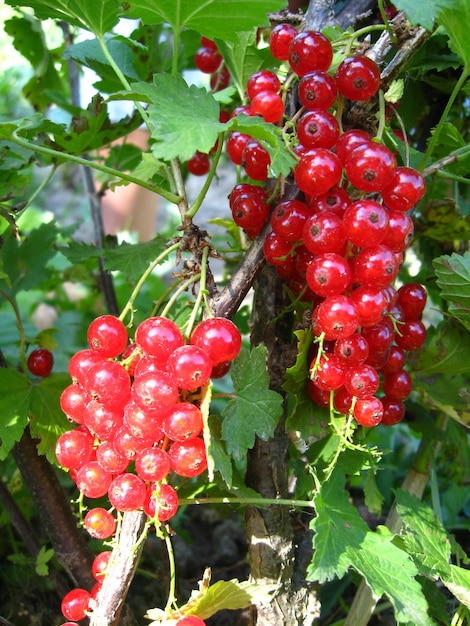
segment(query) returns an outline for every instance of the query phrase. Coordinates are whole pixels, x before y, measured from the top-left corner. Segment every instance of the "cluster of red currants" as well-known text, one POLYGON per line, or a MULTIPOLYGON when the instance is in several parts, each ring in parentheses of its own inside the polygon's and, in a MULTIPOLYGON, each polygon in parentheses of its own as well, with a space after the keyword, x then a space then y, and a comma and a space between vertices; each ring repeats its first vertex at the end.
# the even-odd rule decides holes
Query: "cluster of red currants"
MULTIPOLYGON (((256 236, 269 218, 271 229, 264 242, 265 257, 303 300, 312 303, 313 330, 317 338, 312 349, 308 391, 313 400, 321 406, 330 407, 330 393, 334 391, 334 406, 341 414, 352 414, 361 425, 372 426, 380 422, 390 425, 401 421, 405 411, 403 400, 411 393, 411 377, 404 368, 406 352, 421 347, 427 333, 421 319, 427 296, 423 286, 409 283, 396 290, 393 285, 414 233, 414 225, 409 213, 425 194, 425 183, 421 173, 410 167, 398 164, 393 151, 362 129, 341 130, 334 108, 338 100, 365 101, 376 94, 380 85, 380 72, 376 63, 364 55, 347 56, 333 73, 329 70, 334 55, 331 43, 322 33, 309 31, 299 33, 292 25, 280 24, 273 29, 270 39, 271 53, 275 58, 286 62, 297 77, 297 92, 301 107, 295 126, 295 152, 299 158, 292 174, 302 199, 281 201, 273 210, 267 203, 267 192, 256 184, 242 183, 235 185, 229 198, 233 219, 251 237, 256 236), (383 397, 376 396, 382 382, 383 397)), ((279 122, 279 80, 271 71, 261 70, 248 80, 250 104, 245 113, 262 115, 266 121, 279 122), (252 104, 259 99, 267 108, 252 104)), ((244 166, 249 177, 256 181, 268 178, 269 154, 248 136, 233 132, 227 141, 227 152, 233 162, 244 166)))
MULTIPOLYGON (((189 479, 200 474, 208 467, 203 436, 203 416, 200 408, 201 388, 212 378, 222 377, 241 348, 241 336, 236 326, 226 318, 208 318, 197 325, 186 342, 180 329, 172 320, 158 316, 145 319, 136 329, 134 342, 130 343, 125 325, 113 315, 104 315, 95 319, 88 328, 88 348, 74 354, 69 363, 69 372, 73 382, 62 393, 60 401, 62 410, 77 427, 59 436, 56 446, 56 457, 61 466, 67 469, 82 495, 91 499, 107 497, 113 510, 123 512, 143 509, 150 518, 159 522, 167 522, 178 510, 178 492, 167 482, 171 474, 189 479)), ((66 619, 81 620, 88 610, 90 598, 97 594, 110 553, 101 553, 94 567, 99 585, 90 593, 82 589, 74 589, 63 599, 62 610, 66 619)), ((106 539, 114 535, 117 522, 112 512, 100 506, 87 511, 84 520, 85 529, 95 538, 106 539)))

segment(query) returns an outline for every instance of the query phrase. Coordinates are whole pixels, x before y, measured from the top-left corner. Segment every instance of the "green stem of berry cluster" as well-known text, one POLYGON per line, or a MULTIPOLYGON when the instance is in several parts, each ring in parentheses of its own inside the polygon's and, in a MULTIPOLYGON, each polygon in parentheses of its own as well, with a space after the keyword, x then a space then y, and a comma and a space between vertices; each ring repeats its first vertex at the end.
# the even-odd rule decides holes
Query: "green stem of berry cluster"
POLYGON ((209 246, 205 246, 202 252, 201 267, 199 288, 197 296, 192 309, 190 317, 185 328, 185 335, 189 338, 199 313, 199 310, 204 300, 208 312, 211 312, 207 302, 207 297, 208 293, 206 289, 207 269, 207 265, 210 248, 209 246))
POLYGON ((172 607, 177 606, 176 587, 176 568, 174 552, 173 547, 169 533, 163 527, 163 534, 168 556, 169 568, 169 591, 167 601, 165 608, 165 612, 169 612, 172 607))
POLYGON ((19 309, 15 300, 13 296, 11 296, 6 292, 0 288, 0 294, 11 306, 13 310, 16 322, 16 325, 19 332, 20 337, 19 346, 19 353, 20 363, 23 371, 27 371, 26 348, 26 336, 19 309))
POLYGON ((56 171, 57 166, 53 166, 50 170, 47 175, 40 183, 35 189, 32 194, 27 200, 25 204, 21 209, 21 210, 16 213, 15 217, 18 219, 34 201, 38 196, 46 187, 52 179, 56 171))
POLYGON ((397 39, 390 24, 390 22, 386 14, 383 0, 378 0, 378 8, 382 19, 384 23, 385 28, 389 35, 390 39, 393 43, 397 43, 397 39))
POLYGON ((66 160, 101 172, 123 180, 129 183, 134 183, 163 197, 173 204, 177 204, 180 200, 179 196, 163 188, 131 175, 90 160, 90 159, 58 151, 29 141, 19 136, 17 130, 12 132, 10 139, 14 143, 31 151, 48 156, 54 160, 66 160))
POLYGON ((435 148, 438 143, 443 128, 454 102, 470 74, 470 70, 464 69, 460 77, 456 83, 438 123, 434 129, 428 144, 423 158, 418 168, 420 172, 423 171, 435 148))
POLYGON ((182 243, 177 242, 167 248, 153 261, 152 261, 139 280, 134 288, 130 297, 127 303, 120 314, 119 318, 122 322, 130 312, 131 314, 131 324, 134 311, 133 305, 141 289, 148 278, 157 265, 164 261, 170 254, 179 248, 182 243))
POLYGON ((379 119, 379 123, 375 137, 376 140, 380 142, 382 139, 385 127, 385 101, 383 89, 379 89, 378 95, 379 97, 379 109, 378 113, 379 119))
POLYGON ((195 498, 181 498, 179 501, 180 506, 187 505, 201 505, 208 504, 212 505, 217 504, 242 505, 255 505, 259 507, 275 505, 286 506, 294 508, 314 508, 313 500, 303 500, 280 498, 246 497, 205 497, 199 498, 195 498))
MULTIPOLYGON (((175 289, 171 297, 167 302, 160 314, 162 317, 166 317, 173 306, 181 294, 185 292, 191 285, 199 281, 201 277, 201 273, 196 273, 188 279, 178 285, 180 286, 176 289, 175 289)), ((156 304, 154 308, 153 315, 157 314, 158 311, 161 305, 166 299, 166 297, 174 290, 174 285, 166 291, 159 300, 156 304)))
POLYGON ((216 152, 212 159, 211 166, 204 183, 196 199, 189 209, 187 210, 186 215, 189 218, 193 218, 201 206, 204 200, 216 174, 217 169, 224 146, 224 133, 221 133, 218 138, 218 144, 216 152))
POLYGON ((387 30, 387 28, 384 23, 383 25, 377 25, 367 26, 356 31, 351 35, 346 45, 344 53, 345 57, 349 56, 351 54, 351 50, 355 40, 372 32, 375 32, 387 30))

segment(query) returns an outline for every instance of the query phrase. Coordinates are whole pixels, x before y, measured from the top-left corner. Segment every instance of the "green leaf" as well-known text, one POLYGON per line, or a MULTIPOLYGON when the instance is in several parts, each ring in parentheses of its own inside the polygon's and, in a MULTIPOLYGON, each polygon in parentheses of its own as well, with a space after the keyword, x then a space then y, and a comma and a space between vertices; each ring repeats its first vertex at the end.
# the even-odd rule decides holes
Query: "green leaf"
POLYGON ((461 374, 470 372, 470 362, 468 356, 470 352, 470 333, 461 326, 444 321, 437 327, 431 327, 428 331, 426 345, 421 349, 409 355, 409 360, 414 370, 419 371, 420 375, 427 376, 438 374, 461 374))
POLYGON ((393 4, 400 10, 405 11, 407 17, 413 25, 419 24, 428 30, 433 31, 434 23, 439 9, 438 4, 438 0, 398 0, 393 4))
POLYGON ((29 415, 30 399, 29 395, 30 389, 30 381, 26 376, 10 368, 0 368, 0 394, 2 406, 0 414, 0 460, 4 460, 8 455, 15 444, 20 440, 29 421, 29 415))
POLYGON ((21 291, 26 291, 38 286, 49 277, 50 271, 47 264, 56 255, 55 244, 59 232, 54 223, 46 223, 35 229, 20 242, 12 233, 4 236, 3 246, 0 251, 0 255, 3 259, 3 270, 9 277, 11 284, 10 293, 14 295, 21 291))
POLYGON ((157 236, 150 241, 135 244, 131 244, 124 242, 116 247, 107 247, 103 249, 81 242, 77 242, 71 241, 68 245, 60 248, 60 252, 73 264, 79 264, 94 258, 105 258, 104 268, 110 271, 121 271, 129 282, 134 283, 140 278, 151 262, 162 252, 166 242, 163 238, 157 236))
POLYGON ((269 389, 269 378, 266 366, 266 346, 258 345, 250 352, 243 349, 231 367, 231 375, 234 387, 235 398, 230 399, 222 413, 222 434, 225 441, 228 453, 238 459, 244 458, 247 450, 253 447, 256 435, 265 441, 273 435, 275 427, 282 413, 282 397, 277 393, 269 389))
POLYGON ((111 30, 116 25, 119 20, 119 11, 120 7, 119 3, 114 0, 7 0, 8 5, 21 7, 28 6, 33 9, 37 18, 45 20, 50 19, 62 20, 79 27, 92 32, 99 36, 111 30))
POLYGON ((432 510, 415 496, 406 491, 399 489, 396 494, 397 511, 402 518, 408 531, 402 535, 408 551, 423 574, 429 577, 434 577, 441 572, 447 570, 451 553, 450 542, 446 532, 432 510))
POLYGON ((468 378, 461 375, 446 375, 440 374, 429 378, 421 377, 420 375, 415 377, 414 386, 420 397, 421 402, 444 413, 459 423, 470 429, 470 398, 468 390, 468 378))
POLYGON ((134 84, 133 88, 141 88, 151 101, 148 111, 153 130, 152 137, 155 141, 152 147, 152 153, 158 159, 167 161, 177 158, 186 161, 193 156, 196 151, 207 153, 212 149, 219 135, 226 128, 219 121, 219 105, 212 95, 203 88, 193 85, 189 86, 181 76, 174 77, 168 74, 155 74, 153 85, 143 84, 134 84))
POLYGON ((42 546, 36 558, 36 565, 35 569, 37 574, 40 576, 49 576, 49 571, 48 562, 53 558, 54 554, 54 549, 48 549, 44 546, 42 546))
POLYGON ((434 623, 427 614, 427 604, 419 584, 415 579, 418 570, 407 554, 392 543, 393 535, 384 527, 379 527, 376 532, 372 532, 349 500, 349 494, 344 490, 345 476, 335 469, 328 481, 324 482, 315 500, 316 517, 310 524, 315 533, 313 541, 314 555, 308 570, 308 579, 322 583, 335 577, 342 577, 350 567, 363 575, 375 598, 379 598, 385 594, 394 605, 396 621, 410 622, 416 626, 429 626, 434 623))
POLYGON ((257 0, 253 2, 245 0, 161 0, 150 3, 146 0, 132 0, 127 4, 126 16, 142 20, 143 24, 169 23, 177 31, 186 28, 192 29, 209 38, 236 41, 238 31, 250 31, 257 27, 269 25, 267 14, 285 7, 285 0, 257 0))
POLYGON ((364 486, 364 491, 365 503, 370 512, 380 515, 383 503, 385 498, 378 488, 376 478, 376 468, 371 468, 366 471, 366 476, 364 486))
POLYGON ((222 55, 241 98, 243 99, 248 78, 255 72, 273 61, 268 48, 261 50, 256 46, 256 34, 254 30, 249 32, 238 32, 236 41, 224 41, 217 39, 216 42, 219 50, 222 55))
POLYGON ((55 450, 57 438, 64 432, 70 429, 70 425, 60 406, 60 396, 64 389, 71 383, 70 376, 64 373, 58 373, 42 379, 38 382, 31 385, 29 410, 30 414, 30 428, 32 437, 39 440, 37 448, 39 454, 45 455, 51 463, 56 463, 55 450))
POLYGON ((470 610, 470 571, 455 565, 449 565, 449 576, 442 580, 443 583, 456 598, 470 610))
MULTIPOLYGON (((225 444, 222 439, 222 425, 218 417, 214 415, 210 415, 208 419, 208 424, 209 428, 207 429, 210 434, 209 445, 207 446, 208 456, 210 459, 209 465, 212 465, 214 471, 218 471, 229 489, 232 487, 233 469, 231 460, 225 449, 225 444)), ((203 435, 206 436, 206 430, 203 435)), ((211 479, 209 473, 209 481, 211 479)))
POLYGON ((259 117, 251 116, 240 114, 230 120, 227 124, 230 130, 235 130, 248 135, 259 141, 268 152, 271 159, 271 163, 269 169, 269 175, 275 178, 281 175, 288 176, 297 163, 296 159, 287 151, 281 133, 281 129, 273 124, 269 124, 259 117))
POLYGON ((449 37, 450 43, 450 48, 457 54, 464 64, 466 72, 470 72, 470 42, 468 36, 468 25, 470 22, 470 5, 468 0, 434 0, 439 8, 438 17, 438 22, 443 25, 449 37))
POLYGON ((451 255, 443 255, 433 260, 433 264, 437 278, 437 284, 441 290, 441 296, 451 303, 450 312, 461 321, 470 325, 470 252, 461 255, 454 253, 451 255))

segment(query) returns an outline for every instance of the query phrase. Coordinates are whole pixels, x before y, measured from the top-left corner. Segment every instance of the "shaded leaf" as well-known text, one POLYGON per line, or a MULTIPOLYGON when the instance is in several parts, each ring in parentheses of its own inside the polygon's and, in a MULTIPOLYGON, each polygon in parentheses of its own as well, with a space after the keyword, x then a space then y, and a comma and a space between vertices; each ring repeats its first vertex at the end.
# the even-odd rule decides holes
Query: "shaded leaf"
POLYGON ((470 394, 468 388, 468 378, 460 375, 455 375, 448 376, 440 374, 429 378, 418 376, 415 377, 415 390, 420 394, 421 400, 424 404, 440 411, 444 413, 459 423, 469 428, 470 426, 470 394))
POLYGON ((10 368, 0 368, 0 390, 1 404, 2 408, 0 414, 0 460, 4 460, 8 455, 16 442, 20 440, 29 421, 29 415, 30 399, 29 395, 30 389, 30 381, 26 376, 10 368))
POLYGON ((32 8, 36 16, 40 19, 52 19, 63 20, 71 24, 92 32, 98 35, 102 35, 112 29, 118 23, 120 5, 114 0, 7 0, 8 5, 21 7, 28 6, 32 8))
POLYGON ((245 0, 161 0, 151 3, 146 0, 132 0, 127 4, 126 16, 140 19, 145 24, 169 23, 177 31, 186 28, 192 29, 211 39, 219 38, 225 40, 236 41, 238 32, 252 30, 257 27, 269 25, 267 14, 285 7, 285 0, 257 0, 253 2, 245 0))
POLYGON ((470 361, 468 357, 470 353, 470 333, 460 326, 446 322, 442 322, 437 328, 431 327, 428 331, 426 345, 421 349, 409 355, 409 360, 415 370, 419 371, 421 375, 428 376, 441 373, 444 374, 458 374, 470 372, 470 361))
POLYGON ((354 506, 349 502, 349 494, 344 490, 345 476, 335 469, 328 481, 324 482, 315 500, 316 517, 310 524, 315 533, 313 541, 314 555, 308 570, 308 579, 322 583, 335 577, 342 577, 351 566, 363 576, 376 599, 385 594, 393 604, 397 621, 402 621, 416 625, 429 626, 435 623, 427 614, 427 604, 420 585, 415 579, 418 570, 407 554, 392 543, 393 536, 386 527, 379 527, 376 532, 371 531, 354 506))
POLYGON ((265 440, 272 436, 278 420, 282 413, 282 397, 277 393, 269 389, 269 378, 266 366, 266 346, 258 345, 250 352, 243 349, 233 363, 231 369, 231 375, 234 387, 234 398, 230 399, 222 413, 222 434, 225 441, 228 453, 238 459, 244 458, 247 450, 253 447, 256 435, 265 440))
POLYGON ((470 42, 468 36, 468 25, 470 22, 470 3, 466 0, 434 0, 439 8, 438 17, 439 23, 443 25, 449 37, 450 43, 450 48, 457 54, 464 64, 466 72, 470 72, 470 42))
POLYGON ((438 0, 397 0, 393 2, 397 9, 405 11, 407 17, 413 25, 420 25, 430 31, 433 30, 435 20, 439 9, 438 4, 438 0))
POLYGON ((443 255, 433 260, 433 264, 437 278, 437 284, 441 290, 441 296, 452 304, 450 310, 454 316, 463 321, 470 324, 470 253, 467 252, 462 255, 455 253, 451 255, 443 255))

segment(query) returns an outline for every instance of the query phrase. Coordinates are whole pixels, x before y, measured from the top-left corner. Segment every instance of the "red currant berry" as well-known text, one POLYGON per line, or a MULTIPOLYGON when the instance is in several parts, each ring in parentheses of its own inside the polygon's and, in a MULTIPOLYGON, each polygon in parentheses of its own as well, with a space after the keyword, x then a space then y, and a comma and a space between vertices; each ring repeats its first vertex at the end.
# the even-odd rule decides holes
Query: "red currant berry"
POLYGON ((250 140, 246 145, 243 151, 242 163, 248 176, 254 180, 263 181, 268 178, 268 170, 271 160, 268 152, 260 143, 254 140, 250 140))
POLYGON ((333 354, 328 355, 322 355, 317 363, 315 359, 310 366, 311 374, 311 379, 318 388, 330 391, 337 389, 343 385, 344 381, 346 367, 343 360, 333 354))
POLYGON ((69 591, 63 598, 61 604, 61 611, 65 618, 74 621, 79 621, 85 618, 89 608, 90 598, 90 593, 84 589, 79 588, 69 591))
POLYGON ((138 452, 135 458, 135 467, 137 475, 145 481, 159 482, 167 476, 171 469, 171 463, 167 452, 160 448, 150 447, 142 449, 138 452))
POLYGON ((90 398, 84 389, 79 384, 71 384, 65 388, 60 397, 60 405, 63 412, 64 412, 68 419, 79 424, 83 423, 86 406, 90 400, 90 398))
POLYGON ((86 406, 84 417, 84 424, 93 435, 102 441, 108 440, 123 423, 123 407, 106 406, 96 400, 92 399, 86 406))
POLYGON ((383 390, 385 394, 399 400, 404 400, 409 396, 412 390, 412 380, 410 374, 404 370, 385 374, 383 382, 383 390))
POLYGON ((178 400, 179 393, 177 386, 169 373, 162 371, 156 371, 154 372, 146 372, 135 379, 132 388, 131 397, 138 406, 144 409, 156 409, 160 410, 174 405, 178 400))
POLYGON ((184 345, 177 349, 170 355, 167 365, 167 370, 171 376, 174 383, 181 389, 194 390, 203 386, 208 380, 210 376, 212 368, 212 362, 208 353, 203 349, 195 345, 184 345))
POLYGON ((110 503, 117 511, 126 512, 137 510, 143 506, 146 495, 146 487, 143 479, 134 474, 128 473, 123 473, 114 478, 109 487, 108 492, 108 496, 110 503))
MULTIPOLYGON (((212 91, 215 92, 221 91, 229 86, 231 77, 228 68, 223 64, 217 71, 211 75, 210 80, 210 86, 212 91)), ((229 115, 225 118, 220 119, 221 123, 227 122, 230 117, 229 115)))
POLYGON ((201 46, 210 49, 214 51, 218 51, 217 45, 214 41, 204 36, 201 36, 200 42, 201 46))
POLYGON ((349 415, 353 402, 353 396, 348 392, 344 386, 336 390, 334 394, 333 403, 334 407, 337 411, 343 415, 349 415))
POLYGON ((389 351, 387 360, 381 370, 385 374, 398 372, 402 370, 405 364, 406 358, 405 351, 398 346, 392 345, 389 351))
POLYGON ((308 264, 306 274, 306 280, 307 284, 312 291, 318 295, 325 298, 330 296, 339 294, 345 291, 349 285, 351 280, 351 273, 349 265, 345 259, 336 253, 326 253, 317 256, 308 264))
POLYGON ((65 468, 70 469, 78 469, 87 463, 92 459, 94 440, 91 434, 86 430, 75 429, 64 433, 60 435, 56 443, 55 452, 58 463, 65 468))
POLYGON ((197 151, 186 163, 187 168, 188 172, 196 176, 204 176, 209 172, 210 168, 210 160, 208 155, 197 151))
POLYGON ((92 575, 98 582, 102 582, 104 578, 111 559, 112 553, 111 551, 103 551, 97 555, 93 561, 92 566, 92 575))
POLYGON ((207 467, 207 461, 205 444, 202 439, 196 437, 173 443, 169 451, 172 469, 175 473, 181 476, 190 478, 201 474, 207 467))
POLYGON ((74 354, 69 361, 68 370, 71 377, 74 383, 77 383, 83 387, 85 386, 85 376, 89 369, 94 365, 98 363, 102 363, 105 359, 98 351, 91 349, 85 349, 74 354))
POLYGON ((402 421, 405 415, 405 406, 403 401, 385 395, 381 399, 383 407, 383 416, 381 422, 381 424, 388 426, 394 425, 402 421))
POLYGON ((354 281, 362 285, 368 285, 384 287, 394 281, 398 271, 398 267, 394 253, 390 249, 380 243, 379 245, 366 248, 361 251, 356 258, 354 264, 354 281))
POLYGON ((207 74, 211 74, 217 71, 220 67, 223 61, 222 57, 219 52, 211 47, 210 48, 203 46, 198 49, 194 57, 194 61, 196 68, 202 72, 207 74))
POLYGON ((352 366, 346 371, 344 378, 344 386, 351 395, 359 398, 363 398, 375 394, 379 386, 379 376, 375 368, 367 364, 363 363, 352 366))
POLYGON ((414 225, 413 221, 409 215, 402 211, 388 210, 388 227, 384 238, 381 243, 395 252, 402 252, 408 248, 412 241, 414 233, 414 225))
POLYGON ((422 346, 426 339, 426 329, 422 321, 415 319, 406 319, 404 323, 399 325, 399 331, 395 337, 395 341, 398 346, 405 350, 412 351, 416 350, 422 346))
POLYGON ((181 332, 178 326, 172 320, 158 316, 149 318, 139 324, 136 330, 135 339, 137 345, 145 354, 158 357, 164 360, 177 348, 184 344, 184 340, 181 332))
POLYGON ((396 168, 388 184, 382 191, 382 198, 387 207, 399 211, 407 211, 413 208, 422 198, 425 192, 425 182, 423 176, 415 169, 405 166, 401 166, 396 168))
POLYGON ((84 521, 84 526, 88 533, 94 538, 103 540, 113 536, 116 529, 116 520, 112 513, 101 507, 97 507, 89 510, 85 516, 84 521))
POLYGON ((357 146, 346 159, 344 167, 349 180, 353 186, 362 191, 370 192, 383 190, 388 184, 396 168, 396 160, 391 150, 382 144, 371 141, 357 146))
POLYGON ((226 144, 226 148, 227 154, 230 160, 236 165, 242 165, 243 161, 243 152, 248 142, 252 140, 250 136, 240 132, 236 131, 232 131, 229 135, 226 144))
POLYGON ((87 334, 87 338, 89 346, 100 353, 103 358, 111 358, 119 356, 125 349, 128 343, 128 336, 126 328, 122 321, 117 317, 110 315, 102 315, 91 322, 88 328, 87 334))
MULTIPOLYGON (((114 439, 113 436, 113 441, 104 441, 96 448, 96 459, 100 466, 108 473, 116 475, 125 471, 129 464, 129 459, 119 453, 113 443, 114 439)), ((116 432, 115 436, 117 436, 116 432)))
POLYGON ((313 71, 304 75, 299 82, 298 89, 299 100, 304 107, 309 110, 326 110, 333 106, 337 95, 337 88, 335 79, 325 71, 313 71))
POLYGON ((351 298, 355 303, 360 327, 367 327, 374 326, 382 320, 388 309, 388 301, 383 290, 377 287, 370 285, 361 285, 354 290, 351 294, 351 298))
POLYGON ((387 233, 389 221, 388 212, 383 206, 372 200, 363 199, 355 202, 348 207, 343 216, 343 221, 346 237, 353 245, 364 248, 377 245, 381 243, 387 233))
POLYGON ((286 200, 277 205, 271 216, 270 221, 273 232, 286 241, 292 243, 298 241, 302 238, 303 227, 308 217, 311 213, 306 204, 298 200, 286 200))
POLYGON ((106 494, 113 478, 111 474, 107 472, 101 467, 97 461, 90 461, 79 469, 76 476, 76 483, 79 490, 85 496, 89 498, 100 498, 106 494))
POLYGON ((369 58, 364 56, 355 56, 344 59, 340 64, 336 72, 336 80, 338 89, 342 95, 351 100, 356 101, 361 101, 366 100, 373 96, 378 90, 380 83, 380 71, 376 63, 369 58))
POLYGON ((351 205, 352 201, 347 191, 339 187, 333 187, 333 188, 321 195, 308 199, 308 205, 312 212, 326 211, 333 213, 342 218, 347 208, 351 205))
POLYGON ((351 298, 345 295, 338 295, 327 298, 319 305, 315 311, 313 320, 314 326, 314 331, 317 336, 324 333, 326 339, 338 339, 352 335, 356 331, 358 324, 358 318, 355 305, 351 298))
POLYGON ((387 353, 394 339, 394 333, 392 327, 384 321, 381 321, 373 326, 362 328, 361 333, 368 343, 369 345, 369 355, 379 353, 383 354, 387 353))
MULTIPOLYGON (((152 444, 154 440, 150 441, 144 440, 133 435, 130 430, 125 424, 113 435, 112 444, 118 456, 123 457, 128 461, 134 459, 139 450, 152 444)), ((103 446, 109 442, 103 442, 98 449, 98 453, 103 446)), ((107 463, 103 463, 103 467, 107 467, 107 463)), ((106 457, 106 462, 109 460, 106 457)))
POLYGON ((255 72, 248 78, 247 85, 247 92, 248 98, 252 101, 259 94, 263 92, 271 92, 278 95, 281 85, 279 79, 274 73, 268 70, 260 70, 255 72))
POLYGON ((268 263, 275 266, 282 265, 292 256, 293 250, 293 244, 285 240, 273 231, 271 231, 266 237, 263 244, 264 255, 268 263))
POLYGON ((94 399, 101 403, 117 407, 123 407, 129 398, 131 386, 131 382, 129 374, 119 362, 113 361, 104 361, 95 365, 86 373, 85 380, 85 388, 88 394, 94 399))
POLYGON ((270 51, 273 57, 279 60, 284 61, 288 59, 290 43, 298 33, 296 28, 290 24, 282 23, 274 27, 269 38, 269 45, 270 51))
POLYGON ((306 220, 303 229, 303 238, 306 248, 312 253, 317 255, 328 252, 336 253, 341 252, 346 241, 342 219, 333 213, 324 211, 313 215, 306 220))
POLYGON ((231 361, 237 356, 241 348, 241 337, 240 332, 236 326, 231 320, 221 317, 215 317, 204 320, 198 324, 191 334, 190 343, 199 347, 209 354, 213 364, 216 365, 222 362, 231 361))
POLYGON ((342 173, 342 167, 338 158, 328 150, 323 148, 317 148, 310 150, 301 157, 295 168, 294 173, 295 180, 297 185, 301 191, 310 196, 317 196, 326 192, 339 183, 342 173))
POLYGON ((383 406, 381 401, 377 398, 373 396, 368 396, 368 397, 357 399, 353 411, 356 421, 361 425, 365 427, 372 427, 380 423, 383 417, 383 406))
POLYGON ((343 359, 349 365, 357 364, 365 362, 369 354, 369 346, 367 341, 361 334, 355 333, 347 337, 339 339, 335 342, 334 349, 334 354, 343 359))
POLYGON ((398 297, 397 301, 402 309, 406 319, 420 319, 425 307, 427 299, 427 293, 425 289, 422 285, 415 283, 407 283, 399 288, 397 293, 398 297))
POLYGON ((200 618, 194 615, 188 615, 183 617, 178 620, 175 626, 206 626, 206 623, 200 618))
POLYGON ((284 112, 284 103, 281 96, 279 94, 272 91, 263 91, 256 94, 251 101, 250 106, 253 113, 260 115, 266 122, 276 124, 283 118, 284 112))
POLYGON ((177 493, 173 487, 165 483, 161 483, 161 484, 148 488, 144 505, 144 512, 152 519, 156 517, 159 522, 165 522, 172 518, 176 513, 179 505, 179 501, 177 493))
POLYGON ((293 71, 299 76, 303 76, 309 72, 317 70, 321 70, 325 71, 329 69, 333 58, 333 50, 330 41, 322 33, 313 31, 303 31, 295 36, 290 45, 288 55, 288 61, 293 71))
POLYGON ((333 115, 327 111, 321 110, 316 110, 305 113, 299 120, 296 129, 298 141, 308 150, 312 148, 322 148, 329 149, 333 147, 337 141, 339 136, 339 127, 338 123, 333 115))
POLYGON ((250 232, 259 232, 267 219, 269 210, 266 204, 259 194, 247 193, 239 195, 233 203, 231 211, 234 222, 240 227, 250 232))
POLYGON ((338 139, 335 148, 335 152, 343 166, 354 149, 363 144, 370 142, 372 138, 370 134, 365 131, 358 129, 355 129, 344 132, 338 139))
POLYGON ((124 412, 124 424, 128 429, 132 436, 145 443, 151 445, 163 438, 163 420, 162 411, 167 410, 164 405, 159 408, 142 407, 131 401, 127 403, 124 412))
POLYGON ((28 357, 27 366, 31 374, 41 377, 46 377, 50 375, 53 368, 54 360, 53 354, 48 350, 44 348, 39 348, 32 351, 28 357))
POLYGON ((313 381, 309 379, 307 386, 307 393, 313 402, 319 406, 325 408, 329 408, 330 404, 330 391, 317 387, 313 381))
POLYGON ((229 196, 229 206, 231 210, 235 202, 240 196, 250 195, 254 195, 266 202, 268 196, 266 190, 260 186, 247 183, 240 183, 235 185, 231 192, 229 196))
POLYGON ((180 441, 198 436, 201 432, 203 428, 203 419, 201 411, 196 405, 188 402, 180 402, 167 413, 165 419, 163 427, 165 435, 173 441, 180 441))

